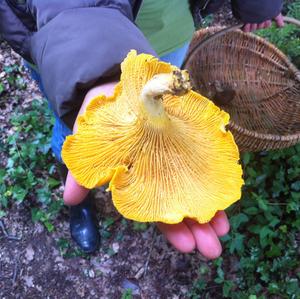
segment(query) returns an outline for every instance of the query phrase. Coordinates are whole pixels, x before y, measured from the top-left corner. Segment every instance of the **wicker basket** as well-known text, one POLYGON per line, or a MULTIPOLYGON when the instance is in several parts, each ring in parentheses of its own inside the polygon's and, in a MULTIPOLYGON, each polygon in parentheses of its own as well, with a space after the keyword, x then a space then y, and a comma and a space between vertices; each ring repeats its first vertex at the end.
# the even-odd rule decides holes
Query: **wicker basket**
MULTIPOLYGON (((256 151, 282 148, 292 146, 300 141, 300 72, 294 65, 290 63, 286 56, 273 45, 261 38, 251 33, 245 33, 237 29, 240 25, 221 30, 215 27, 197 31, 192 41, 189 53, 183 66, 189 70, 194 87, 202 94, 211 99, 221 108, 229 113, 231 117, 229 128, 234 135, 240 151, 256 151)), ((291 18, 285 18, 285 22, 291 22, 300 26, 300 22, 291 18)))

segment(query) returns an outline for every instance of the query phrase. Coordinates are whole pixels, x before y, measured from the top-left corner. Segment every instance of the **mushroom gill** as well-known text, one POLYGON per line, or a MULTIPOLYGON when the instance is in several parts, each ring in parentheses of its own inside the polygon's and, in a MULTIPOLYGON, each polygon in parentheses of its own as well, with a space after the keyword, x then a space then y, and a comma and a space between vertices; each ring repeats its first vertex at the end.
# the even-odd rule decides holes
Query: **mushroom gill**
POLYGON ((241 197, 242 167, 238 164, 239 152, 231 133, 224 128, 229 121, 229 115, 221 110, 210 101, 190 89, 187 73, 157 59, 150 55, 142 54, 138 55, 132 50, 121 65, 121 79, 112 97, 99 96, 92 100, 83 116, 79 117, 77 133, 68 137, 64 144, 62 154, 65 163, 78 183, 87 188, 93 188, 110 182, 109 187, 115 207, 124 217, 138 221, 158 221, 168 223, 177 223, 186 217, 194 219, 201 223, 208 222, 218 210, 223 210, 241 197))

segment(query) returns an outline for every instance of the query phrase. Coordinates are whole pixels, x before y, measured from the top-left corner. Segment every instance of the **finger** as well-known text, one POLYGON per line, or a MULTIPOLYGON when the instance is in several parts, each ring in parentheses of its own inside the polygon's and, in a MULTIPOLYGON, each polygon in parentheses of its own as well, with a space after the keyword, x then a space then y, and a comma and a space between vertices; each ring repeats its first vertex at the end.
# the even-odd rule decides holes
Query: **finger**
POLYGON ((258 25, 255 23, 253 24, 251 24, 250 30, 251 32, 257 30, 258 25))
POLYGON ((195 239, 197 248, 203 256, 204 256, 209 259, 214 259, 220 256, 222 251, 222 248, 219 240, 214 230, 208 223, 204 224, 200 224, 190 219, 186 219, 185 222, 193 234, 195 239))
POLYGON ((188 228, 185 223, 171 224, 173 225, 162 223, 157 223, 157 226, 166 238, 175 248, 181 252, 186 253, 192 252, 195 248, 196 246, 194 238, 191 232, 188 228))
POLYGON ((76 205, 83 201, 88 194, 90 190, 83 187, 78 184, 73 177, 69 171, 68 173, 65 186, 65 188, 63 197, 65 205, 76 205))
POLYGON ((281 13, 276 17, 274 18, 276 23, 278 27, 283 27, 284 26, 284 22, 282 14, 281 13))
POLYGON ((258 25, 257 29, 261 29, 265 28, 265 22, 263 22, 259 24, 258 25))
POLYGON ((230 226, 226 213, 223 211, 218 211, 214 217, 210 222, 211 227, 213 228, 215 232, 218 237, 221 237, 225 235, 229 232, 230 228, 230 226))
POLYGON ((251 24, 247 23, 248 24, 245 24, 244 28, 243 26, 243 31, 246 32, 250 32, 250 30, 251 24))
POLYGON ((265 28, 267 28, 271 27, 272 23, 272 21, 271 20, 267 20, 266 22, 265 20, 265 28))

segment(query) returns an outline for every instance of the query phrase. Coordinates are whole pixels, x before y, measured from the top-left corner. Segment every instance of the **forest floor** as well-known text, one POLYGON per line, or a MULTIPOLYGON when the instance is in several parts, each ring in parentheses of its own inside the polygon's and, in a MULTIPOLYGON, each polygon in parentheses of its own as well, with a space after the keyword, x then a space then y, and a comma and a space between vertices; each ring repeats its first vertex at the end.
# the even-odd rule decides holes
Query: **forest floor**
MULTIPOLYGON (((100 250, 89 256, 80 253, 70 238, 68 216, 68 209, 64 206, 53 222, 55 229, 50 232, 39 222, 32 222, 31 210, 37 203, 34 198, 26 198, 20 203, 14 203, 9 205, 6 215, 0 218, 0 298, 73 298, 187 298, 194 281, 199 278, 199 265, 205 265, 209 267, 210 263, 197 253, 185 255, 179 253, 169 245, 156 229, 155 225, 138 226, 131 222, 123 219, 113 207, 109 193, 99 190, 96 195, 98 206, 98 217, 102 244, 100 250)), ((13 135, 13 128, 9 121, 9 117, 16 107, 29 107, 34 99, 43 100, 37 86, 30 78, 26 70, 22 68, 21 77, 27 87, 22 90, 14 89, 0 99, 0 120, 1 132, 13 135)), ((0 42, 0 77, 2 82, 6 82, 4 67, 16 65, 21 66, 22 62, 19 56, 12 51, 5 42, 0 42)), ((215 23, 226 22, 231 18, 231 13, 224 13, 215 17, 215 23)), ((0 156, 0 166, 4 166, 7 162, 7 157, 2 150, 0 156)), ((62 196, 63 187, 56 189, 53 199, 62 196)), ((4 141, 7 136, 0 136, 4 141)))

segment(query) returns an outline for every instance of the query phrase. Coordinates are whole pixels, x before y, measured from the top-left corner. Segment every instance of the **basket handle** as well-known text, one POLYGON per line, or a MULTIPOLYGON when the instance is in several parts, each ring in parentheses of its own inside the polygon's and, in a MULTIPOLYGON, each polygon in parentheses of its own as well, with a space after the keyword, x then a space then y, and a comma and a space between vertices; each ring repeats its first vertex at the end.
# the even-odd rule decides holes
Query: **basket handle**
MULTIPOLYGON (((239 24, 230 26, 219 31, 205 38, 192 49, 185 58, 182 64, 181 68, 184 69, 189 61, 192 59, 196 52, 198 50, 203 47, 209 42, 221 36, 222 36, 228 32, 241 28, 245 25, 241 23, 239 24)), ((300 21, 296 19, 291 17, 283 16, 283 20, 288 23, 293 24, 300 27, 300 21)))

